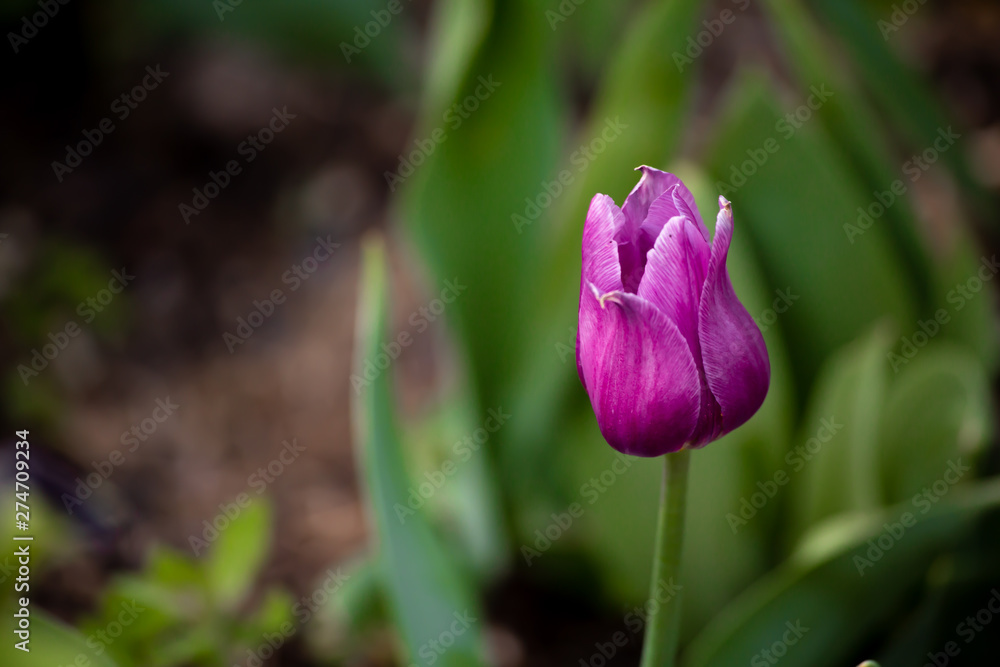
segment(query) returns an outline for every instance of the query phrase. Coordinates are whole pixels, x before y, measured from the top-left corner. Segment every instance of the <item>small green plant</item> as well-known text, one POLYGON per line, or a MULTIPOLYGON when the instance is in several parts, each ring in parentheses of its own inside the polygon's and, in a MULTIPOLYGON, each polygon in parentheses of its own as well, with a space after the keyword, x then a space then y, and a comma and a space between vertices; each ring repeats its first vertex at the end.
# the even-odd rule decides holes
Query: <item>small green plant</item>
POLYGON ((274 587, 258 598, 253 597, 254 584, 270 550, 272 511, 269 504, 259 501, 246 509, 223 530, 204 558, 194 559, 165 547, 154 547, 142 572, 118 576, 108 588, 97 613, 84 621, 81 627, 89 648, 99 655, 106 654, 120 666, 169 667, 177 665, 198 665, 209 667, 236 664, 260 664, 294 635, 296 628, 292 621, 292 600, 288 593, 274 587))

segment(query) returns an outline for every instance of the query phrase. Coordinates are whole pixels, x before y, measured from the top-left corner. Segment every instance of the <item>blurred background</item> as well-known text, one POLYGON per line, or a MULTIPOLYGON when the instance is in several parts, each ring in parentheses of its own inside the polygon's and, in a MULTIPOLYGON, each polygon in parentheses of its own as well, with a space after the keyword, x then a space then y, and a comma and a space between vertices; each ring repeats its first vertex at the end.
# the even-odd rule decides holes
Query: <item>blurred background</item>
POLYGON ((581 229, 591 196, 602 191, 621 204, 643 163, 675 172, 692 188, 711 229, 719 194, 733 201, 737 231, 728 267, 737 292, 765 335, 774 375, 765 406, 747 425, 693 456, 683 588, 682 665, 850 666, 871 657, 886 665, 993 665, 1000 654, 1000 458, 996 435, 998 190, 1000 186, 1000 5, 986 0, 641 0, 437 0, 247 0, 4 0, 0 12, 6 42, 0 100, 0 325, 3 535, 31 535, 29 572, 19 571, 16 540, 0 548, 5 664, 134 666, 233 665, 637 665, 646 619, 660 462, 620 458, 603 442, 574 365, 581 229), (15 649, 16 616, 30 595, 30 654, 15 649))

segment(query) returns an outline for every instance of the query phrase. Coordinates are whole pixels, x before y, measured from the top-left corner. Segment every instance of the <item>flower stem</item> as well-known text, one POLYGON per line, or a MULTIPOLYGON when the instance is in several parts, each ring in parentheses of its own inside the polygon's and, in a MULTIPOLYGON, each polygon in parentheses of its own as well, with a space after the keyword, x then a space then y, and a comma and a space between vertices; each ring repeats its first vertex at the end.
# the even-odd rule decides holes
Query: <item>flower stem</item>
POLYGON ((681 565, 687 484, 690 450, 683 449, 675 453, 664 455, 664 469, 650 592, 651 610, 647 623, 642 654, 641 667, 671 667, 675 664, 680 622, 681 596, 676 586, 680 585, 681 565))

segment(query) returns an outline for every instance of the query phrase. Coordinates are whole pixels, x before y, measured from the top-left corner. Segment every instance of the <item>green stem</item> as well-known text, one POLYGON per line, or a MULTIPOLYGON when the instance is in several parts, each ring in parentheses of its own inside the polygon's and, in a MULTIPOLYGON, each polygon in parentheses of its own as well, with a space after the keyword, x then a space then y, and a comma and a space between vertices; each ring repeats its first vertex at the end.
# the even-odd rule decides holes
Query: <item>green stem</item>
POLYGON ((647 622, 641 663, 641 667, 671 667, 675 664, 680 624, 681 596, 679 592, 686 497, 690 450, 685 449, 664 456, 664 470, 652 575, 650 586, 651 611, 647 622))

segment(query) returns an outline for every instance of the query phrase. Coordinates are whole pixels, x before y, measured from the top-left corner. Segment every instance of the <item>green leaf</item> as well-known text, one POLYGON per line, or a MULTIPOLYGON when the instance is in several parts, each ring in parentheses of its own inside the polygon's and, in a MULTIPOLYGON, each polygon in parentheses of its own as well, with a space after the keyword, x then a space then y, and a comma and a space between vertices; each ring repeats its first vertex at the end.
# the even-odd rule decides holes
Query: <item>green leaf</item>
POLYGON ((996 480, 955 491, 924 515, 908 502, 882 511, 843 518, 818 528, 785 564, 761 580, 724 611, 689 647, 684 657, 684 667, 749 664, 774 642, 781 642, 790 625, 809 628, 802 636, 786 635, 796 640, 781 658, 783 667, 842 667, 863 648, 862 643, 876 627, 910 604, 910 596, 921 584, 933 560, 958 544, 984 512, 1000 508, 1000 482, 996 480), (905 516, 916 516, 916 523, 907 528, 901 524, 905 516), (892 546, 879 549, 878 541, 892 546))
POLYGON ((889 370, 886 361, 888 334, 881 327, 828 359, 813 389, 813 394, 796 447, 789 454, 794 535, 798 534, 822 519, 838 513, 871 509, 881 506, 884 495, 881 488, 879 449, 879 425, 885 398, 889 370))
POLYGON ((487 33, 493 15, 493 3, 488 0, 442 0, 433 5, 433 14, 428 41, 433 47, 426 74, 424 109, 427 118, 438 116, 455 95, 487 33))
POLYGON ((59 665, 79 665, 86 659, 92 667, 115 667, 115 663, 110 659, 99 640, 92 644, 102 649, 98 652, 88 646, 86 638, 73 628, 64 624, 33 603, 30 609, 30 654, 14 648, 14 643, 22 641, 12 633, 16 626, 13 617, 14 609, 9 598, 3 610, 4 640, 0 649, 0 662, 5 665, 15 665, 27 667, 47 667, 59 665))
POLYGON ((776 93, 769 81, 744 74, 726 107, 709 161, 709 169, 720 192, 730 198, 771 285, 793 290, 802 297, 781 320, 798 383, 809 386, 822 359, 867 330, 876 322, 888 317, 899 326, 914 321, 915 296, 903 278, 905 274, 885 229, 874 224, 857 243, 851 244, 842 226, 853 219, 857 202, 865 201, 865 189, 842 159, 820 123, 808 122, 789 134, 784 111, 775 105, 776 93), (742 169, 751 174, 743 180, 733 176, 742 169), (758 156, 760 167, 748 155, 748 151, 758 156))
MULTIPOLYGON (((813 5, 853 58, 855 65, 852 71, 864 81, 867 91, 890 119, 893 128, 905 135, 908 144, 912 149, 921 150, 932 145, 940 128, 946 128, 952 123, 931 90, 920 80, 920 76, 899 59, 890 47, 892 32, 888 41, 880 31, 878 19, 887 20, 892 10, 885 5, 876 10, 885 13, 880 18, 856 0, 810 0, 813 5)), ((942 153, 942 158, 983 213, 989 212, 992 205, 987 195, 971 174, 961 149, 957 148, 942 153)), ((986 215, 986 220, 993 223, 993 215, 986 215)))
POLYGON ((269 555, 273 521, 271 505, 264 498, 257 498, 234 519, 230 519, 229 527, 219 531, 219 536, 204 563, 205 574, 214 600, 224 609, 231 610, 240 604, 252 589, 262 566, 269 555))
MULTIPOLYGON (((552 177, 560 140, 560 112, 559 87, 548 51, 547 26, 531 2, 504 2, 496 6, 489 35, 443 113, 433 108, 422 121, 412 149, 421 161, 406 180, 401 206, 406 226, 426 262, 434 282, 455 281, 465 289, 447 308, 446 316, 461 336, 462 351, 467 353, 472 386, 482 405, 494 405, 519 355, 522 338, 530 334, 524 327, 532 285, 531 272, 537 250, 526 235, 517 234, 510 216, 524 208, 524 197, 537 194, 544 179, 552 177)), ((400 186, 395 180, 390 185, 395 190, 400 186)), ((397 174, 409 174, 404 167, 397 174)))
POLYGON ((321 657, 356 655, 355 651, 365 645, 368 634, 386 621, 385 595, 380 565, 374 558, 365 557, 344 567, 346 579, 320 608, 305 629, 306 639, 313 654, 321 657))
MULTIPOLYGON (((421 651, 434 653, 437 663, 446 667, 464 667, 484 664, 483 629, 482 614, 467 579, 437 538, 422 513, 407 511, 407 493, 412 481, 407 474, 397 427, 390 372, 380 374, 353 403, 355 441, 362 479, 367 483, 366 494, 374 533, 378 538, 378 559, 389 605, 409 657, 414 660, 421 651), (454 638, 454 644, 441 654, 434 651, 443 632, 454 638)), ((384 249, 380 240, 369 238, 365 244, 362 288, 359 305, 356 368, 361 372, 363 361, 376 355, 386 337, 387 297, 384 249)))
MULTIPOLYGON (((964 465, 974 466, 992 431, 991 402, 988 379, 980 363, 961 348, 952 345, 931 343, 925 348, 920 348, 914 359, 899 369, 881 415, 880 459, 886 495, 889 502, 901 502, 941 479, 951 462, 961 460, 964 465)), ((964 481, 971 481, 971 473, 964 481)))
MULTIPOLYGON (((854 206, 868 207, 874 199, 868 193, 874 190, 885 191, 902 175, 889 140, 890 134, 860 92, 855 80, 842 61, 834 58, 828 35, 823 33, 799 0, 768 0, 764 3, 787 52, 790 67, 797 75, 803 102, 818 88, 827 88, 832 95, 810 110, 835 140, 832 148, 849 160, 860 178, 865 181, 864 197, 855 202, 854 206)), ((910 283, 916 287, 916 294, 921 301, 928 297, 931 275, 929 258, 924 243, 916 232, 914 213, 906 197, 898 197, 875 223, 891 232, 910 283)), ((855 209, 847 220, 856 225, 859 215, 855 209)), ((860 243, 867 241, 865 237, 856 240, 860 243)))

